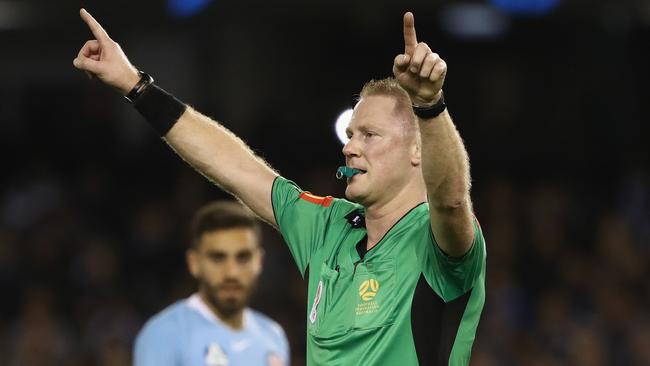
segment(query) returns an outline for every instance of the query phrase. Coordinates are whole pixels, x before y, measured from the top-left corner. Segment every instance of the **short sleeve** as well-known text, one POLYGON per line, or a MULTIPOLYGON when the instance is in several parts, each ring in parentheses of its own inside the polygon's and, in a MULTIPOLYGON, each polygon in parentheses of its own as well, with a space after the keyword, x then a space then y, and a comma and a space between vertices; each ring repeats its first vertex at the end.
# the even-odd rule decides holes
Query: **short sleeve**
POLYGON ((178 340, 177 333, 169 319, 155 317, 146 323, 142 330, 137 335, 134 346, 133 357, 133 366, 173 366, 177 365, 177 352, 178 340))
POLYGON ((314 252, 323 245, 325 233, 332 213, 332 205, 334 200, 331 196, 323 197, 315 196, 308 192, 303 191, 294 183, 282 177, 277 177, 274 182, 272 193, 272 203, 276 222, 281 233, 290 250, 295 262, 303 276, 314 252))
POLYGON ((470 250, 463 256, 459 258, 449 256, 442 251, 437 243, 427 221, 429 240, 431 245, 426 246, 428 252, 425 256, 422 271, 428 283, 439 296, 446 302, 450 301, 466 293, 470 290, 478 283, 484 281, 486 261, 486 251, 485 242, 479 222, 474 218, 473 224, 474 232, 474 239, 470 250))

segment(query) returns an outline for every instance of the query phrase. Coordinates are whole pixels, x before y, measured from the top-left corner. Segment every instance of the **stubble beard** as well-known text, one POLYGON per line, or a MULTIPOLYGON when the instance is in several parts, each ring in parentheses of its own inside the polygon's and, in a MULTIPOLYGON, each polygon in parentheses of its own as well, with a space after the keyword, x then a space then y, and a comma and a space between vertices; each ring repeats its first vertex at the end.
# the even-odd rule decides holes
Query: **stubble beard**
POLYGON ((206 300, 212 308, 217 310, 218 314, 226 318, 231 317, 242 311, 248 305, 251 295, 256 287, 256 283, 252 283, 250 287, 246 289, 245 286, 243 297, 223 299, 219 296, 220 291, 219 286, 212 286, 204 281, 199 281, 199 287, 204 295, 206 300))

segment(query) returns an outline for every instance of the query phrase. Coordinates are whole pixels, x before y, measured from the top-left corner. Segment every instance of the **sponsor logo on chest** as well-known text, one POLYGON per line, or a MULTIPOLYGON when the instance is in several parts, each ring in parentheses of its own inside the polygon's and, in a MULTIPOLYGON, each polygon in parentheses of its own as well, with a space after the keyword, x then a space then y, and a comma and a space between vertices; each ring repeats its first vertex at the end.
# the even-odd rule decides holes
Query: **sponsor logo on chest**
POLYGON ((208 346, 206 350, 205 361, 205 366, 229 366, 229 361, 225 353, 221 347, 217 343, 213 343, 208 346))
POLYGON ((373 300, 376 296, 380 288, 379 282, 375 279, 369 279, 362 282, 359 288, 359 295, 362 301, 359 303, 357 303, 356 310, 356 316, 371 314, 378 312, 380 307, 378 302, 373 300))

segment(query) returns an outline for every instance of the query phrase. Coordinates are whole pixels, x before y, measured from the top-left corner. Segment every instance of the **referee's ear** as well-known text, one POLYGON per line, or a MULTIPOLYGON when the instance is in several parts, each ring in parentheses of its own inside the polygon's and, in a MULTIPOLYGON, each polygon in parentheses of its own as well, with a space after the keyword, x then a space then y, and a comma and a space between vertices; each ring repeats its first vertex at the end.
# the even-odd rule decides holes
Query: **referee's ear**
POLYGON ((421 148, 419 143, 419 139, 418 137, 417 141, 413 142, 410 149, 411 151, 411 164, 414 166, 420 166, 422 161, 421 156, 421 148))

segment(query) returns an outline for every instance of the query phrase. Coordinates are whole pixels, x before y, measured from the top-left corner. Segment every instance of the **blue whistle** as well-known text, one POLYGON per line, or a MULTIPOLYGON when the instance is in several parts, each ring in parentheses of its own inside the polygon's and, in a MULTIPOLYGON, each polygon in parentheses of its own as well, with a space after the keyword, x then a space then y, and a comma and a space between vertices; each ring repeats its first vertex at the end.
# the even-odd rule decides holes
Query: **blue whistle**
POLYGON ((353 177, 355 175, 360 173, 361 171, 357 169, 348 167, 346 166, 342 166, 337 169, 336 176, 337 179, 343 179, 344 177, 349 178, 353 177))

